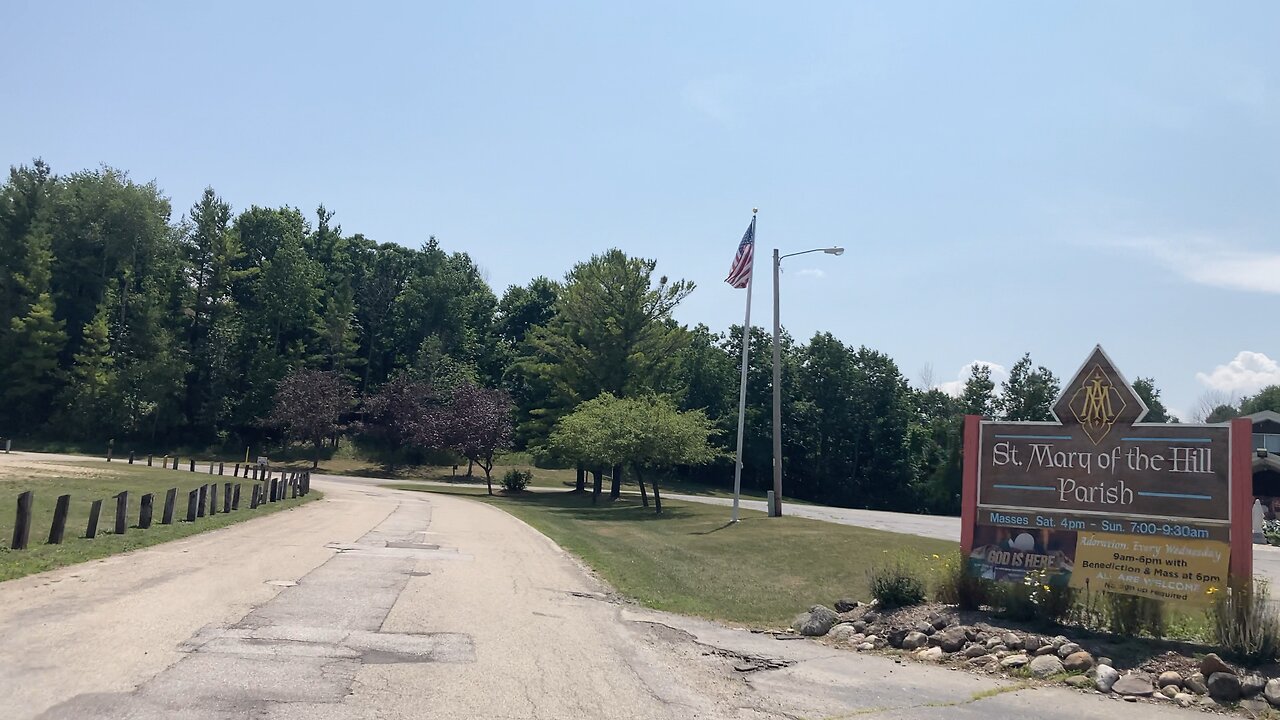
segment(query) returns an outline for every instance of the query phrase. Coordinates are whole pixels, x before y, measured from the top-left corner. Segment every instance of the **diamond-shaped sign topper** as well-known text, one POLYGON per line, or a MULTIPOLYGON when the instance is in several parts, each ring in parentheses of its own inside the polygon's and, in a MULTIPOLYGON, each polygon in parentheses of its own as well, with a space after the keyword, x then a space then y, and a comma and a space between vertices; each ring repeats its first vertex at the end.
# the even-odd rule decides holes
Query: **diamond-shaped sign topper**
POLYGON ((1054 413, 1063 425, 1079 424, 1086 436, 1096 445, 1103 441, 1116 425, 1127 426, 1140 421, 1148 412, 1145 405, 1099 345, 1097 345, 1077 374, 1065 387, 1054 408, 1054 413))

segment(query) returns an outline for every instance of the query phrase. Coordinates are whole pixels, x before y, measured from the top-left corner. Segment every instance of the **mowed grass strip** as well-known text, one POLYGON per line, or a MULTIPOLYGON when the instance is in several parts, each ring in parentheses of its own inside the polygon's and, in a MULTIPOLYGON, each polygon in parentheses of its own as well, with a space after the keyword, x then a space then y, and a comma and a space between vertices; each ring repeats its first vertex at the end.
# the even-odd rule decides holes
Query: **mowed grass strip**
POLYGON ((315 489, 306 497, 266 504, 254 510, 249 509, 253 480, 211 474, 197 465, 197 472, 114 462, 34 463, 17 467, 0 466, 0 577, 2 581, 178 539, 297 506, 322 496, 315 489), (218 483, 218 513, 187 523, 186 518, 188 492, 206 483, 218 483), (29 490, 34 491, 33 517, 27 550, 12 550, 11 545, 19 493, 29 490), (59 545, 46 544, 57 499, 62 494, 72 495, 63 543, 59 545), (114 535, 115 494, 128 490, 127 533, 114 535), (241 483, 240 510, 227 514, 222 513, 224 482, 241 483), (137 529, 142 494, 154 493, 154 508, 151 528, 145 530, 137 529), (92 500, 103 500, 96 539, 84 539, 92 500), (167 489, 178 488, 173 525, 161 525, 167 489))
POLYGON ((618 591, 650 608, 758 627, 785 627, 796 614, 819 602, 829 606, 841 596, 869 601, 868 571, 875 566, 904 559, 923 568, 957 549, 951 542, 792 517, 768 518, 763 513, 742 511, 740 524, 728 524, 729 508, 682 501, 664 501, 662 517, 641 506, 638 498, 626 497, 592 507, 589 494, 543 492, 489 497, 479 488, 434 488, 408 484, 388 485, 399 489, 469 496, 490 503, 523 520, 583 560, 618 591))

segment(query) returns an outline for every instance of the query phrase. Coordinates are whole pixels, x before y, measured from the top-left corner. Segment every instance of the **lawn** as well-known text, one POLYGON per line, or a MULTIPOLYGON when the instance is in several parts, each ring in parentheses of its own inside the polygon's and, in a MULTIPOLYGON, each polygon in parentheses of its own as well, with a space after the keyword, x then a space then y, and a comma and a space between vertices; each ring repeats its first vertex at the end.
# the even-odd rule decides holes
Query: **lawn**
POLYGON ((0 467, 0 581, 169 541, 289 508, 321 496, 314 491, 304 498, 268 504, 249 511, 252 481, 231 477, 229 467, 223 477, 207 474, 207 464, 194 473, 185 469, 176 470, 114 462, 108 465, 99 461, 55 463, 4 455, 0 467), (209 482, 218 482, 218 513, 200 518, 194 523, 185 522, 188 491, 209 482), (11 546, 18 494, 28 489, 34 492, 33 515, 27 550, 12 550, 11 546), (46 545, 57 497, 63 494, 72 495, 63 543, 58 545, 46 545), (128 529, 124 535, 114 535, 115 495, 124 490, 129 491, 128 529), (223 514, 223 482, 242 483, 239 511, 223 514), (144 493, 154 493, 153 525, 147 530, 138 529, 140 498, 144 493), (103 500, 96 539, 84 539, 92 500, 103 500), (167 489, 178 488, 173 525, 161 524, 167 489))
POLYGON ((956 543, 791 517, 768 519, 763 513, 744 511, 740 524, 728 524, 728 508, 681 501, 664 501, 661 518, 630 496, 592 507, 589 494, 544 492, 488 497, 481 488, 435 488, 409 484, 393 484, 398 489, 464 495, 493 504, 532 525, 591 566, 618 591, 647 607, 758 627, 785 627, 797 613, 816 603, 829 604, 842 597, 869 600, 868 570, 880 563, 906 558, 926 566, 933 556, 955 552, 956 543))

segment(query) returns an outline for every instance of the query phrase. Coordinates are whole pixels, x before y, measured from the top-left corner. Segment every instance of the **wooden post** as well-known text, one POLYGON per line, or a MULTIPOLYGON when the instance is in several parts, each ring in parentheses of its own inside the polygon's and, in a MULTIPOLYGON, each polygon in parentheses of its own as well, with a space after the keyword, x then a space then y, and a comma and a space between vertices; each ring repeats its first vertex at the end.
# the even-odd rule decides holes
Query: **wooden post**
POLYGON ((289 482, 290 490, 290 498, 295 500, 298 496, 298 484, 296 476, 291 478, 289 482))
POLYGON ((177 470, 179 469, 179 456, 175 455, 173 460, 173 464, 172 469, 177 470))
POLYGON ((240 463, 236 462, 233 474, 233 477, 239 477, 240 469, 240 463))
POLYGON ((65 494, 58 497, 51 527, 48 539, 48 544, 61 544, 63 540, 66 522, 69 509, 70 495, 65 494))
POLYGON ((206 510, 208 495, 208 485, 205 484, 197 488, 197 517, 204 517, 206 514, 206 510))
POLYGON ((197 512, 199 501, 199 488, 190 491, 188 496, 187 517, 187 522, 194 522, 197 518, 197 512))
POLYGON ((111 463, 112 459, 113 447, 114 442, 112 439, 108 444, 106 456, 106 461, 111 463))
POLYGON ((226 482, 223 487, 223 513, 229 513, 232 509, 232 483, 226 482))
POLYGON ((189 461, 189 471, 191 472, 195 472, 195 461, 192 457, 189 461))
POLYGON ((148 467, 152 467, 153 465, 153 457, 150 453, 149 455, 148 453, 147 462, 148 467))
MULTIPOLYGON (((258 469, 255 465, 252 469, 252 479, 256 482, 258 479, 258 469)), ((247 475, 250 469, 246 469, 247 475)))
POLYGON ((92 539, 96 537, 103 501, 100 499, 92 501, 89 516, 85 537, 88 539, 92 539))
POLYGON ((974 543, 974 532, 977 516, 977 509, 980 438, 982 415, 966 415, 964 419, 962 465, 962 503, 961 546, 962 554, 967 558, 972 551, 974 543))
POLYGON ((124 535, 127 529, 128 491, 123 491, 115 496, 116 502, 116 510, 114 531, 116 535, 124 535))
POLYGON ((224 463, 221 461, 219 461, 218 466, 218 475, 220 476, 224 475, 224 463))
POLYGON ((165 503, 162 518, 162 524, 169 525, 173 523, 174 511, 175 509, 177 488, 170 488, 166 493, 165 503))
POLYGON ((250 503, 250 509, 256 509, 259 504, 259 487, 256 483, 252 487, 250 503))
POLYGON ((130 450, 129 454, 128 463, 130 465, 134 464, 135 458, 135 451, 130 450))
POLYGON ((138 525, 139 529, 149 529, 152 523, 154 496, 151 492, 141 495, 140 506, 140 512, 138 525))
POLYGON ((210 461, 209 466, 208 474, 212 475, 214 471, 214 465, 213 461, 210 461))
POLYGON ((218 483, 213 483, 209 485, 208 498, 208 514, 211 516, 217 514, 218 510, 218 483))
POLYGON ((31 509, 33 501, 33 491, 25 491, 18 496, 15 522, 11 548, 15 550, 25 549, 28 544, 30 527, 32 516, 31 509))
POLYGON ((238 510, 240 502, 241 486, 240 482, 234 485, 234 492, 232 497, 231 506, 231 510, 238 510))

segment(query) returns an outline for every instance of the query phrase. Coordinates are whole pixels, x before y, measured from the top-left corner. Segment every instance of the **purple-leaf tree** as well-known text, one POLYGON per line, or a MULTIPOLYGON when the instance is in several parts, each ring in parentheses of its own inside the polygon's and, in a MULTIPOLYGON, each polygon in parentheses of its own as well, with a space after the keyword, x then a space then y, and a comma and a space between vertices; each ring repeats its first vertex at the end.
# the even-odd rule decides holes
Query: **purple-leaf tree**
POLYGON ((493 495, 491 474, 496 452, 509 446, 513 433, 513 402, 508 393, 502 390, 483 388, 464 382, 453 389, 449 404, 442 409, 440 427, 447 444, 484 470, 489 495, 493 495))
POLYGON ((352 405, 354 396, 351 386, 334 371, 294 370, 279 383, 268 422, 283 431, 287 437, 304 440, 313 443, 313 468, 317 467, 323 440, 343 431, 342 416, 352 405))
POLYGON ((402 373, 390 379, 376 394, 366 397, 364 404, 368 429, 373 433, 382 437, 383 441, 393 449, 408 447, 427 449, 437 449, 443 445, 440 398, 431 385, 402 373))

